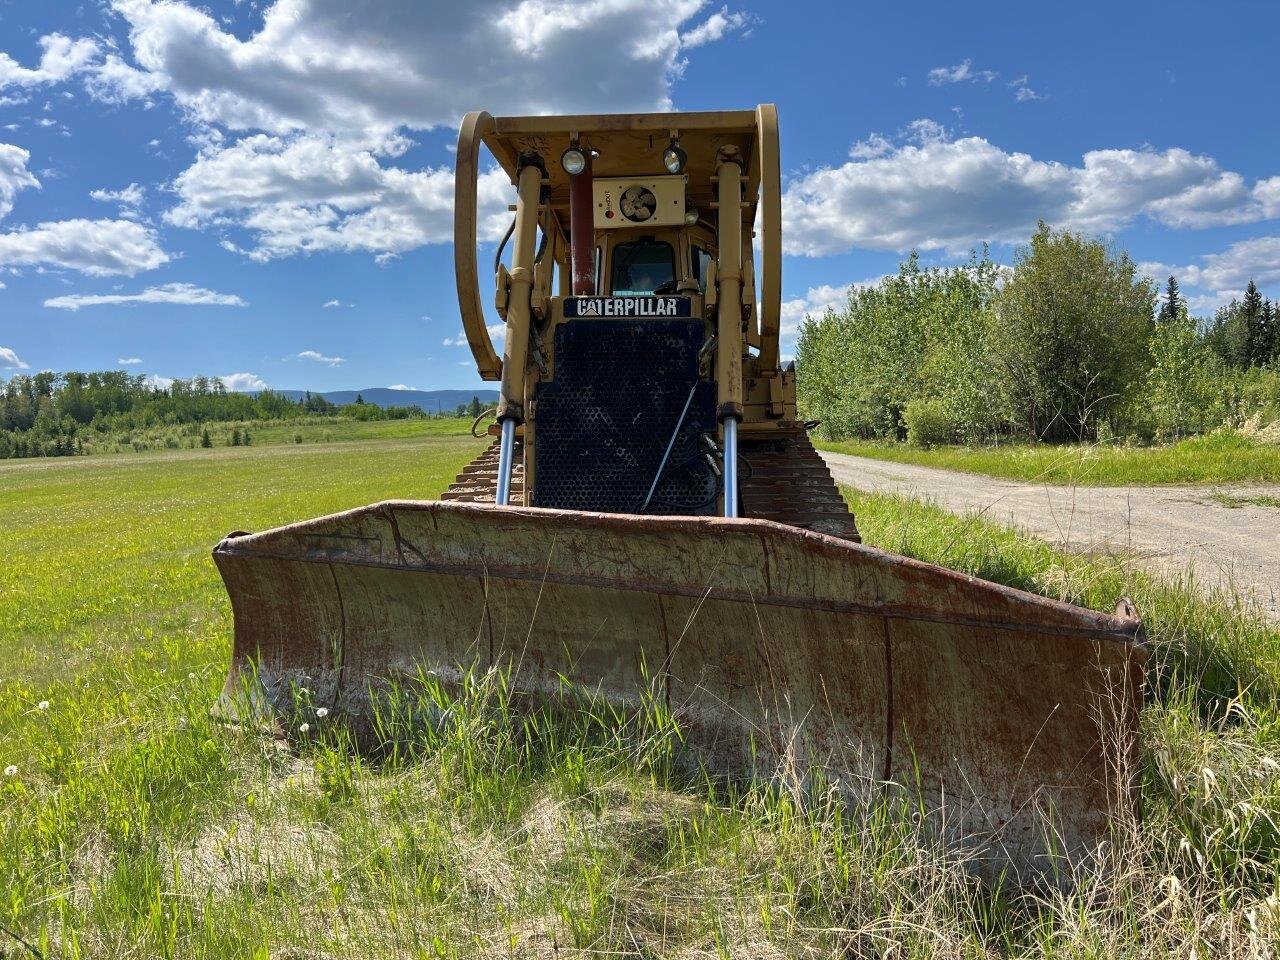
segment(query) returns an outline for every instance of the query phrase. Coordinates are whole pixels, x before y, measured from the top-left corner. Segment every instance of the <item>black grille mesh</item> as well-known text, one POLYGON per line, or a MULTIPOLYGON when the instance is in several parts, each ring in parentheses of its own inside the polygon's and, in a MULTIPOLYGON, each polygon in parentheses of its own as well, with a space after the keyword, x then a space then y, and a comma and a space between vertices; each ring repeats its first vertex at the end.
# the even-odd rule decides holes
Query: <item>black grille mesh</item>
MULTIPOLYGON (((533 506, 631 513, 639 511, 698 372, 698 354, 703 342, 703 322, 696 320, 581 320, 562 323, 555 331, 555 380, 537 384, 533 506)), ((718 481, 699 452, 700 434, 714 430, 715 386, 701 380, 653 500, 645 512, 683 515, 714 512, 718 481)))

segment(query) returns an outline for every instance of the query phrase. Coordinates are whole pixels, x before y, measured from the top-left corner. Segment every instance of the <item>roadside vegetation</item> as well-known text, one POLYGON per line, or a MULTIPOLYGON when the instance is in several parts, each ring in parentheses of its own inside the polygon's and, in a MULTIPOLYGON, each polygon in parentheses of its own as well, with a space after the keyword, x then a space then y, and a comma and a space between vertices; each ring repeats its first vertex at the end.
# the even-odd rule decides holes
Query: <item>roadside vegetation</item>
MULTIPOLYGON (((914 254, 896 274, 876 285, 852 290, 846 308, 804 320, 797 349, 798 397, 802 417, 819 420, 824 440, 907 445, 921 449, 960 445, 921 462, 953 463, 997 475, 1030 478, 1065 458, 1061 447, 1024 452, 1026 444, 1097 444, 1101 449, 1082 452, 1094 477, 1129 477, 1139 482, 1164 482, 1224 479, 1263 479, 1271 476, 1278 453, 1239 445, 1234 450, 1256 470, 1234 470, 1209 451, 1228 449, 1225 440, 1175 448, 1169 455, 1135 453, 1134 448, 1170 444, 1222 431, 1234 431, 1255 445, 1280 442, 1280 314, 1251 281, 1242 296, 1208 317, 1192 317, 1173 276, 1161 296, 1124 251, 1079 234, 1042 226, 1008 269, 997 266, 983 253, 961 268, 923 268, 914 254), (1170 458, 1189 454, 1204 467, 1169 471, 1170 458)), ((905 459, 915 455, 888 447, 863 447, 874 455, 905 459)))
POLYGON ((427 730, 402 726, 392 710, 382 727, 388 748, 376 756, 357 754, 335 717, 308 716, 306 734, 290 744, 209 720, 229 656, 232 616, 208 551, 230 529, 255 529, 390 497, 435 495, 482 446, 467 436, 176 451, 171 456, 29 461, 0 465, 0 533, 6 544, 0 596, 0 955, 58 957, 340 958, 588 955, 651 957, 1067 957, 1268 956, 1280 936, 1280 635, 1228 598, 1134 572, 1117 559, 1076 557, 977 519, 953 516, 917 502, 847 492, 868 543, 1109 611, 1120 594, 1133 595, 1146 619, 1152 645, 1151 700, 1143 719, 1141 822, 1119 823, 1112 855, 1069 892, 1016 890, 980 884, 923 833, 910 808, 883 801, 857 808, 785 785, 726 792, 677 771, 678 726, 659 703, 628 719, 575 690, 558 707, 530 713, 514 700, 499 673, 477 675, 456 698, 426 684, 439 724, 427 730))
POLYGON ((1022 441, 982 446, 945 445, 925 448, 917 445, 880 440, 818 441, 821 449, 886 460, 960 471, 1020 481, 1081 486, 1125 486, 1280 483, 1280 444, 1261 443, 1230 429, 1222 429, 1207 435, 1188 438, 1172 444, 1153 446, 1121 444, 1039 444, 1022 441))

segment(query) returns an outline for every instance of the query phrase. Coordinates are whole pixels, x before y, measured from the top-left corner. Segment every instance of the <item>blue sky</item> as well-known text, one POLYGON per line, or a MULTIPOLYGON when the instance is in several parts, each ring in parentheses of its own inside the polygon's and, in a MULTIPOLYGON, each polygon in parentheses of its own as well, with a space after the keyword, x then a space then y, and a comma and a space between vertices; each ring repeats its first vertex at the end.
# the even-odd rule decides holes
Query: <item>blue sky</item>
MULTIPOLYGON (((1280 4, 1267 0, 1203 3, 832 3, 672 0, 476 0, 468 5, 400 0, 293 0, 154 4, 146 0, 63 3, 0 1, 0 378, 22 370, 126 368, 159 377, 221 375, 234 387, 472 387, 480 383, 459 335, 450 244, 453 129, 468 108, 507 113, 737 108, 771 100, 779 105, 783 136, 786 323, 841 300, 849 285, 889 273, 913 246, 928 263, 955 263, 984 240, 1005 263, 1039 218, 1112 238, 1159 280, 1175 271, 1198 312, 1209 313, 1253 277, 1272 298, 1280 297, 1280 140, 1274 123, 1280 95, 1280 4)), ((509 187, 491 175, 483 189, 489 245, 502 220, 509 187)))

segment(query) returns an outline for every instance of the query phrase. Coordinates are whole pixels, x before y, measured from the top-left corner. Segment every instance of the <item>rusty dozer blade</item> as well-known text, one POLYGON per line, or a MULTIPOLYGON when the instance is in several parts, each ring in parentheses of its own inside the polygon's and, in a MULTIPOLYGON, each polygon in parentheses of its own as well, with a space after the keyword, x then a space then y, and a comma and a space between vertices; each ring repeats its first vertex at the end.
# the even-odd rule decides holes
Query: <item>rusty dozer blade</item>
POLYGON ((1107 616, 836 538, 764 520, 617 515, 447 502, 390 501, 261 533, 231 535, 214 552, 234 607, 235 643, 227 696, 251 678, 265 701, 285 710, 294 684, 314 691, 313 704, 367 723, 372 689, 385 678, 413 678, 425 667, 456 678, 458 666, 510 665, 516 691, 554 698, 566 677, 622 706, 636 705, 653 681, 679 720, 688 750, 713 773, 770 775, 818 769, 843 785, 896 783, 922 796, 950 838, 980 850, 988 866, 1039 869, 1050 851, 1084 857, 1107 836, 1109 817, 1127 807, 1146 652, 1140 622, 1130 606, 1107 616))

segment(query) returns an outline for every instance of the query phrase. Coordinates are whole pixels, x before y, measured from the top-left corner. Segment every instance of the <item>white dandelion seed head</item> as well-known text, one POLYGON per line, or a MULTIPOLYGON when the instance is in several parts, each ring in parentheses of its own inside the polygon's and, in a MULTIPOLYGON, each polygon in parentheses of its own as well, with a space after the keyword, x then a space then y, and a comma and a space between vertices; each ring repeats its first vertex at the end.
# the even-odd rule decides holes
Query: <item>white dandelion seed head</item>
POLYGON ((196 680, 196 674, 193 672, 189 672, 188 675, 188 679, 191 680, 196 680))
POLYGON ((308 732, 310 728, 308 723, 304 722, 299 727, 299 732, 304 734, 308 732))
POLYGON ((47 700, 43 700, 38 703, 37 708, 40 711, 47 711, 50 707, 50 702, 47 700))
POLYGON ((10 777, 17 775, 18 769, 16 765, 10 765, 5 767, 4 771, 4 775, 10 777))
POLYGON ((328 716, 329 712, 328 708, 324 707, 319 707, 316 711, 316 716, 322 719, 328 716))

